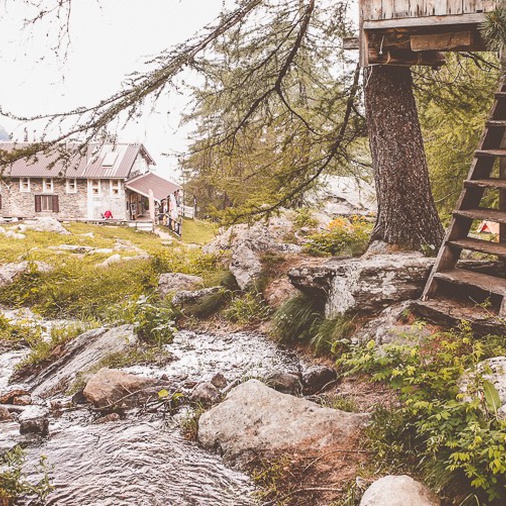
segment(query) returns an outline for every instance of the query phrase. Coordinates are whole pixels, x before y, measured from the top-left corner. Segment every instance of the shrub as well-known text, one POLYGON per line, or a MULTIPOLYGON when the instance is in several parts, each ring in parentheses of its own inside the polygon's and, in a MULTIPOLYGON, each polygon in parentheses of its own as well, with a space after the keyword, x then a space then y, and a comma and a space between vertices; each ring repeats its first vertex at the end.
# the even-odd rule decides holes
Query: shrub
POLYGON ((399 391, 402 406, 392 412, 380 411, 372 425, 371 446, 377 452, 378 460, 394 467, 412 465, 425 474, 426 480, 442 493, 455 498, 473 497, 485 504, 499 504, 506 492, 506 422, 497 417, 495 410, 497 391, 478 372, 477 366, 492 351, 503 354, 506 350, 497 337, 489 336, 480 341, 474 339, 469 325, 465 324, 451 332, 438 332, 424 339, 416 346, 384 346, 379 354, 373 342, 365 346, 355 345, 336 362, 343 373, 368 372, 375 381, 386 381, 399 391), (465 371, 474 371, 475 380, 468 389, 468 398, 459 392, 459 381, 465 371))
POLYGON ((308 236, 308 242, 305 246, 306 251, 310 254, 320 256, 324 255, 339 256, 356 256, 364 253, 367 248, 371 229, 371 224, 362 218, 356 217, 348 220, 343 218, 336 219, 330 223, 328 231, 315 234, 308 236))

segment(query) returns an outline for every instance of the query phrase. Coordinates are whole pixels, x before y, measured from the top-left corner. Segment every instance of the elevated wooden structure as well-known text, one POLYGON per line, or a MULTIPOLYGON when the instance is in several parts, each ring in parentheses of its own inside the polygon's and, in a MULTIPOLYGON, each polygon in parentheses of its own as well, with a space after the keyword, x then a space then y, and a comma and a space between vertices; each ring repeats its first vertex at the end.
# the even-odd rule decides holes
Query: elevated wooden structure
POLYGON ((477 51, 484 50, 485 46, 479 32, 479 25, 484 19, 485 13, 491 11, 501 3, 500 1, 482 0, 360 0, 360 35, 359 39, 361 63, 364 67, 375 64, 388 65, 422 65, 439 66, 444 64, 444 51, 477 51))

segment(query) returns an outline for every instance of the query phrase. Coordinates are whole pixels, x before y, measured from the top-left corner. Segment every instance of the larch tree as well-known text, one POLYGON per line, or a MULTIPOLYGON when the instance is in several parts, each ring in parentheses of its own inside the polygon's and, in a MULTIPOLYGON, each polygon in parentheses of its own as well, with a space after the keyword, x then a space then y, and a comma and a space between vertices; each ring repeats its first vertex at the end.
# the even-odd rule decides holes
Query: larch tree
MULTIPOLYGON (((241 138, 250 140, 246 151, 254 152, 261 138, 258 132, 266 132, 274 142, 288 150, 301 148, 300 155, 274 172, 271 163, 254 163, 253 172, 270 175, 274 187, 264 207, 258 200, 246 209, 249 215, 270 212, 294 202, 305 189, 316 182, 322 173, 353 161, 353 144, 364 130, 359 72, 336 48, 335 41, 347 34, 344 16, 348 5, 347 0, 237 0, 235 10, 223 12, 215 26, 152 59, 147 71, 136 73, 127 78, 122 89, 93 107, 81 108, 60 116, 67 126, 63 134, 41 143, 36 149, 45 149, 67 139, 79 136, 83 146, 102 132, 110 122, 119 118, 132 118, 149 100, 155 100, 168 89, 182 69, 189 68, 212 80, 206 73, 218 68, 208 64, 226 35, 230 45, 228 56, 235 58, 233 72, 219 78, 224 86, 205 98, 212 101, 213 114, 219 115, 219 106, 227 120, 213 132, 213 143, 201 136, 200 153, 220 148, 222 153, 237 153, 241 138), (317 67, 340 70, 335 73, 336 85, 315 99, 317 86, 308 86, 317 67), (274 134, 288 127, 282 138, 274 134), (307 92, 306 100, 299 100, 307 92)), ((412 249, 438 248, 442 238, 442 229, 430 190, 427 166, 413 92, 410 69, 384 66, 368 70, 365 81, 365 105, 379 206, 379 213, 372 238, 412 249)), ((66 20, 72 0, 39 0, 41 18, 58 13, 66 20), (56 11, 42 7, 50 3, 56 11)), ((0 160, 9 161, 13 157, 0 153, 0 160)))

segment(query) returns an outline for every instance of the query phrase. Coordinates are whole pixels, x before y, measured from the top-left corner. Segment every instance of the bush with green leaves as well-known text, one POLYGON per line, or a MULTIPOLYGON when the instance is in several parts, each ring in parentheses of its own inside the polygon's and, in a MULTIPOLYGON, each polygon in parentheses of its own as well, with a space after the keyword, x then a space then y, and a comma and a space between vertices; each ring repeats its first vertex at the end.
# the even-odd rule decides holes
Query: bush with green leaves
MULTIPOLYGON (((373 381, 386 381, 400 393, 401 407, 392 411, 383 410, 377 413, 369 430, 372 449, 376 452, 378 462, 383 462, 386 473, 403 467, 415 473, 422 473, 427 481, 442 495, 460 501, 470 498, 484 505, 497 505, 506 495, 506 421, 497 416, 498 394, 492 384, 482 377, 478 364, 488 357, 506 353, 506 349, 497 336, 488 336, 479 340, 474 338, 469 325, 463 323, 460 328, 447 332, 438 332, 420 340, 416 346, 388 345, 378 349, 374 342, 354 345, 336 361, 342 374, 371 374, 373 381), (464 372, 473 378, 465 395, 459 390, 464 372)), ((464 502, 454 504, 472 504, 464 502)))
POLYGON ((371 223, 364 219, 359 217, 353 217, 349 219, 339 218, 333 221, 329 225, 328 230, 308 236, 308 243, 304 246, 306 251, 310 254, 320 256, 355 256, 363 254, 367 248, 371 231, 371 223))
POLYGON ((25 325, 19 322, 13 322, 4 315, 0 313, 0 351, 7 351, 25 346, 31 342, 34 342, 40 339, 41 335, 41 329, 39 326, 25 325))

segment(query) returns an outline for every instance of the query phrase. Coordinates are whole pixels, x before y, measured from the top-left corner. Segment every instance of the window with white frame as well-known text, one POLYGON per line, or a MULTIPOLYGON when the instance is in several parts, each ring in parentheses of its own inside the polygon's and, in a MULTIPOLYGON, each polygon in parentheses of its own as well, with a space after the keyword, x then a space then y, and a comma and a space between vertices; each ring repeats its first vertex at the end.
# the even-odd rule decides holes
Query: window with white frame
POLYGON ((23 192, 30 192, 30 178, 20 178, 20 191, 23 192))
POLYGON ((100 180, 91 180, 91 193, 95 195, 99 195, 100 193, 100 180))
POLYGON ((51 178, 43 178, 42 181, 42 191, 45 193, 53 193, 54 190, 53 185, 53 179, 51 178))
POLYGON ((117 180, 111 180, 110 183, 110 191, 111 195, 119 195, 121 187, 121 181, 117 180))
POLYGON ((73 179, 67 179, 66 182, 66 193, 77 193, 77 181, 74 177, 73 179))

